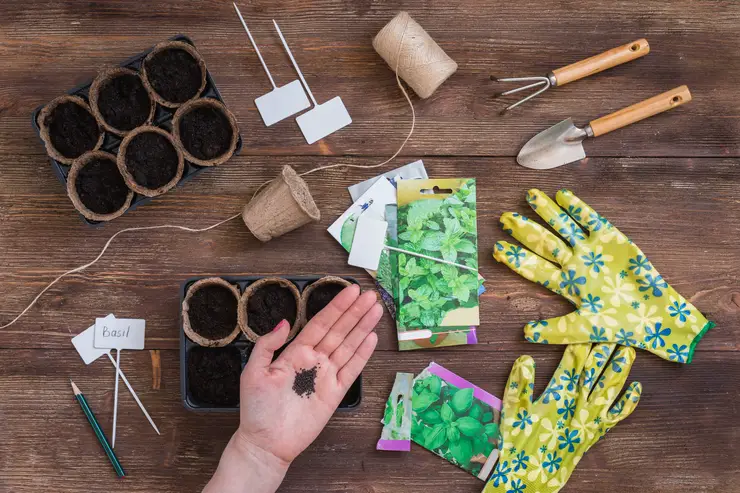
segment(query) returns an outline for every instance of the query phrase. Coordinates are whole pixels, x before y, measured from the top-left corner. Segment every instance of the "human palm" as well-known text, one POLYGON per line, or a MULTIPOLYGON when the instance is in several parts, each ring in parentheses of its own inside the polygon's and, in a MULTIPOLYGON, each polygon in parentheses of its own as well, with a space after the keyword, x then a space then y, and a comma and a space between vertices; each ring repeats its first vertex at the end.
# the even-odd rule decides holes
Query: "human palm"
POLYGON ((239 435, 250 444, 289 464, 318 436, 369 359, 377 343, 377 335, 372 331, 382 315, 382 309, 374 292, 367 292, 361 295, 358 286, 351 286, 342 291, 329 305, 311 320, 291 344, 272 362, 273 353, 284 344, 289 332, 289 324, 283 320, 271 333, 260 338, 254 348, 241 378, 241 419, 239 435), (311 384, 294 391, 297 373, 316 371, 313 392, 306 392, 311 384))

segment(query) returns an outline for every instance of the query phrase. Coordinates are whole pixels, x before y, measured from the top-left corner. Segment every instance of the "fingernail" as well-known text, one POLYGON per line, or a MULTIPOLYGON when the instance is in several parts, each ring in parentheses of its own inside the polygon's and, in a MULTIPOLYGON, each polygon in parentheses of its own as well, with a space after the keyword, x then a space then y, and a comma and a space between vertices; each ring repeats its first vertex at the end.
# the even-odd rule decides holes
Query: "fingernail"
POLYGON ((284 319, 283 319, 273 328, 273 332, 280 330, 285 323, 286 325, 287 321, 284 319))

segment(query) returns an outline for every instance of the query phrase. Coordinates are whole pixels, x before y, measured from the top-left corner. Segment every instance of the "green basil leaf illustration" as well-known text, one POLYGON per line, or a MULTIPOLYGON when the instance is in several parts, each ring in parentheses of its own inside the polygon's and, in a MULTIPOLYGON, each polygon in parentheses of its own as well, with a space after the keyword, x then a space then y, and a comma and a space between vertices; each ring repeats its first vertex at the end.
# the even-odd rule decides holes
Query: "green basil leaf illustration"
POLYGON ((434 409, 427 409, 422 413, 418 415, 421 420, 426 423, 430 425, 435 425, 443 422, 441 415, 440 417, 440 412, 434 409))
POLYGON ((386 404, 383 421, 383 424, 386 425, 392 422, 393 413, 393 409, 391 405, 391 401, 389 400, 386 404))
POLYGON ((495 448, 494 444, 493 444, 489 442, 485 442, 485 447, 484 454, 487 458, 492 453, 495 448))
POLYGON ((499 433, 499 429, 497 424, 495 423, 488 423, 484 425, 484 433, 490 437, 497 437, 499 433))
POLYGON ((437 375, 433 375, 428 378, 428 382, 427 384, 430 391, 431 392, 437 395, 440 395, 441 387, 441 380, 437 375))
POLYGON ((442 420, 448 423, 454 421, 455 417, 455 413, 447 402, 444 402, 441 407, 440 413, 442 420))
POLYGON ((439 400, 439 396, 427 391, 423 391, 420 395, 412 397, 412 409, 416 412, 420 412, 426 410, 430 405, 439 400))
POLYGON ((473 455, 473 447, 471 441, 462 437, 459 441, 450 444, 449 450, 456 461, 460 466, 465 468, 469 467, 470 461, 473 455))
POLYGON ((481 421, 485 423, 489 422, 493 420, 493 413, 489 412, 482 414, 482 418, 481 421))
POLYGON ((481 454, 485 455, 486 445, 487 441, 483 439, 483 436, 480 436, 473 439, 472 443, 473 449, 473 455, 477 455, 481 454))
POLYGON ((402 425, 404 413, 404 405, 403 401, 400 401, 396 409, 396 425, 397 427, 401 427, 402 425))
POLYGON ((443 446, 447 440, 446 431, 446 426, 443 424, 436 424, 431 430, 426 437, 424 446, 428 449, 433 451, 443 446))
POLYGON ((451 399, 450 404, 453 410, 459 415, 463 415, 469 410, 472 405, 473 401, 473 390, 474 389, 470 388, 458 390, 451 399))
POLYGON ((455 443, 459 441, 461 437, 460 431, 459 431, 458 427, 454 426, 454 422, 447 428, 447 439, 448 439, 450 443, 455 443))
POLYGON ((468 437, 474 437, 479 435, 484 432, 484 427, 480 422, 473 418, 469 417, 461 417, 456 422, 462 434, 468 437))
POLYGON ((480 420, 482 415, 483 415, 483 411, 479 403, 475 402, 472 406, 468 414, 468 416, 472 417, 472 418, 480 420))

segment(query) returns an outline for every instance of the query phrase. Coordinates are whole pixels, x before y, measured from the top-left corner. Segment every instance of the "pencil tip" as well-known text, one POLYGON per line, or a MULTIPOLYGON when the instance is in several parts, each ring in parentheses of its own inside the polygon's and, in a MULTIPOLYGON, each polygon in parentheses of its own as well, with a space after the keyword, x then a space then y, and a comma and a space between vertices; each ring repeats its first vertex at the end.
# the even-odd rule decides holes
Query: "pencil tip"
POLYGON ((70 382, 73 389, 74 394, 76 395, 81 394, 80 390, 79 389, 74 382, 70 379, 70 382))

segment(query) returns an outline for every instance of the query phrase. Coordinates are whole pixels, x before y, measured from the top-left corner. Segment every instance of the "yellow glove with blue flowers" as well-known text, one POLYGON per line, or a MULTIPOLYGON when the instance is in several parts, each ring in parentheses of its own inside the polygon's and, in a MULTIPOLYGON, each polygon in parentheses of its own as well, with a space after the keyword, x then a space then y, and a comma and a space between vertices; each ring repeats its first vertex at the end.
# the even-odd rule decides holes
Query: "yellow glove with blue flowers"
POLYGON ((556 196, 557 204, 541 191, 532 188, 527 194, 528 203, 564 240, 538 224, 517 213, 505 213, 500 217, 503 229, 529 249, 500 240, 494 247, 494 258, 529 280, 536 282, 566 298, 578 308, 568 315, 529 323, 524 329, 526 339, 531 342, 558 344, 611 342, 645 349, 665 359, 680 363, 690 363, 697 343, 714 325, 665 281, 641 250, 614 226, 568 190, 560 190, 556 196))
POLYGON ((633 382, 619 401, 615 402, 626 381, 635 356, 635 349, 609 344, 574 344, 567 347, 560 364, 543 394, 533 403, 533 391, 535 375, 535 363, 529 355, 517 359, 510 374, 504 397, 500 428, 502 436, 498 463, 482 493, 556 493, 563 487, 583 455, 616 424, 629 416, 638 404, 642 389, 639 383, 633 382))

